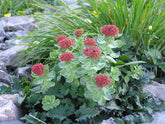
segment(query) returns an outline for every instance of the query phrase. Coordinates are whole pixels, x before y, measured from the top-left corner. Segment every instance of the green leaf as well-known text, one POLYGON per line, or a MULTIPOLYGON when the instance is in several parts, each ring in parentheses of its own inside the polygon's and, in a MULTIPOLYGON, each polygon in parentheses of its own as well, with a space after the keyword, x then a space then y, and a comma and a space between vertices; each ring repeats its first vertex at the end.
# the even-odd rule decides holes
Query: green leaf
POLYGON ((162 57, 161 52, 157 49, 151 49, 147 51, 145 51, 146 56, 150 57, 155 65, 157 65, 158 61, 158 59, 161 59, 162 57))
POLYGON ((69 75, 66 79, 66 82, 70 83, 73 82, 74 76, 74 74, 69 75))
POLYGON ((57 76, 56 75, 54 72, 54 71, 49 72, 47 75, 46 73, 47 79, 48 80, 50 81, 57 76))
POLYGON ((56 59, 58 55, 55 50, 54 52, 50 52, 50 58, 55 59, 56 59))
POLYGON ((100 111, 99 110, 95 110, 90 108, 87 108, 83 106, 82 106, 75 112, 77 119, 76 117, 76 121, 78 121, 79 122, 84 120, 85 121, 88 119, 94 118, 95 116, 99 115, 100 111))
POLYGON ((159 66, 165 73, 165 62, 159 62, 159 66))
POLYGON ((49 72, 49 66, 48 65, 44 65, 45 70, 45 74, 48 74, 49 72))
POLYGON ((120 56, 120 52, 116 53, 113 52, 109 55, 114 58, 118 58, 120 56))
POLYGON ((42 83, 41 88, 42 86, 41 91, 44 92, 45 92, 50 88, 55 86, 55 82, 46 80, 42 83))
POLYGON ((70 69, 71 68, 65 68, 60 71, 61 75, 65 77, 65 78, 69 77, 72 73, 70 69))
POLYGON ((18 99, 18 103, 21 105, 25 99, 26 98, 26 94, 25 96, 20 96, 18 99))
POLYGON ((106 103, 106 108, 112 110, 121 110, 120 106, 119 106, 113 101, 109 102, 107 105, 106 103))
POLYGON ((65 119, 74 113, 75 110, 73 105, 69 105, 68 104, 64 105, 60 105, 57 107, 49 111, 48 111, 46 115, 49 117, 54 119, 55 118, 59 119, 61 121, 65 119))
POLYGON ((59 67, 63 69, 63 68, 67 68, 68 66, 69 65, 65 62, 61 62, 57 65, 59 65, 59 67))
POLYGON ((84 94, 86 98, 87 98, 91 99, 96 102, 100 105, 104 105, 106 101, 101 92, 97 91, 98 92, 90 91, 86 89, 85 92, 85 94, 84 94))
POLYGON ((120 40, 112 40, 109 45, 111 48, 121 48, 123 45, 122 41, 120 40))
POLYGON ((131 65, 138 64, 147 63, 144 61, 134 61, 132 62, 127 63, 124 65, 131 65))
POLYGON ((55 99, 55 96, 53 95, 48 95, 50 96, 47 95, 46 94, 42 100, 42 102, 43 106, 42 106, 45 111, 47 111, 54 108, 55 107, 56 107, 60 104, 60 100, 59 99, 55 99))
POLYGON ((127 84, 129 82, 130 78, 127 74, 124 78, 124 80, 127 84))
POLYGON ((115 81, 119 81, 119 77, 121 74, 120 70, 118 69, 120 68, 112 67, 111 68, 111 73, 110 74, 111 78, 115 80, 115 81))
POLYGON ((116 63, 115 59, 114 59, 110 56, 106 56, 107 59, 111 62, 116 63))
POLYGON ((85 76, 81 78, 80 77, 80 81, 81 85, 87 85, 85 84, 89 82, 93 79, 89 76, 85 76))

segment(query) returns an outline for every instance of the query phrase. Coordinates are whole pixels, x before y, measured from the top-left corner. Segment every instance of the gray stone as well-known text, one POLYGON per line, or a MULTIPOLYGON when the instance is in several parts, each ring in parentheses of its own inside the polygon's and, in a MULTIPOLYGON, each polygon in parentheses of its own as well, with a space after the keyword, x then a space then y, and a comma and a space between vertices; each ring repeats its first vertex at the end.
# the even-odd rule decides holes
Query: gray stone
POLYGON ((3 28, 0 27, 0 43, 3 43, 4 40, 6 36, 5 37, 5 33, 3 29, 3 28))
MULTIPOLYGON (((5 83, 1 82, 0 83, 0 88, 2 86, 9 87, 9 85, 5 83)), ((0 89, 0 91, 1 91, 1 90, 0 89)))
POLYGON ((14 120, 18 120, 21 114, 21 112, 17 106, 18 105, 19 105, 17 101, 18 101, 18 99, 19 95, 17 94, 12 95, 10 94, 3 94, 5 95, 1 95, 0 98, 0 122, 14 120))
POLYGON ((36 30, 34 29, 38 29, 40 27, 36 24, 31 24, 31 25, 29 29, 30 32, 36 30))
POLYGON ((14 39, 20 36, 25 36, 29 34, 27 32, 22 30, 19 30, 15 32, 6 32, 6 38, 10 40, 13 39, 14 39))
POLYGON ((4 29, 4 28, 6 24, 6 22, 2 19, 0 19, 0 29, 4 29))
MULTIPOLYGON (((14 46, 4 51, 0 52, 0 61, 4 62, 6 65, 6 66, 10 66, 15 62, 17 61, 13 61, 17 59, 15 58, 17 58, 19 62, 20 62, 18 56, 19 51, 23 50, 27 48, 26 46, 14 46)), ((19 65, 20 63, 16 63, 14 64, 19 65)))
POLYGON ((27 16, 14 16, 10 17, 4 17, 0 20, 5 22, 4 30, 6 31, 10 31, 23 30, 28 30, 30 26, 35 20, 34 18, 30 18, 27 16))
POLYGON ((30 78, 31 72, 31 65, 26 65, 28 66, 18 68, 17 73, 17 75, 20 79, 24 77, 26 78, 30 78))
POLYGON ((62 0, 67 4, 77 3, 77 0, 62 0))
POLYGON ((7 44, 3 43, 0 43, 0 50, 6 50, 8 48, 7 44))
POLYGON ((26 124, 18 120, 15 121, 5 121, 0 123, 1 124, 26 124))
POLYGON ((152 124, 165 124, 165 111, 161 111, 163 112, 157 112, 154 114, 153 115, 153 119, 152 124))
POLYGON ((0 81, 5 83, 10 84, 10 78, 9 74, 8 74, 2 70, 0 70, 0 81))
POLYGON ((101 124, 117 124, 113 121, 115 120, 111 117, 109 119, 105 120, 102 121, 101 124))
POLYGON ((155 97, 160 99, 161 100, 165 102, 165 84, 161 84, 157 82, 154 81, 152 84, 147 84, 142 87, 143 91, 151 94, 155 97))
POLYGON ((7 70, 4 62, 0 61, 0 70, 2 70, 6 72, 7 72, 7 70))
POLYGON ((16 39, 18 40, 7 40, 4 42, 11 46, 21 44, 22 42, 22 40, 20 39, 16 39))

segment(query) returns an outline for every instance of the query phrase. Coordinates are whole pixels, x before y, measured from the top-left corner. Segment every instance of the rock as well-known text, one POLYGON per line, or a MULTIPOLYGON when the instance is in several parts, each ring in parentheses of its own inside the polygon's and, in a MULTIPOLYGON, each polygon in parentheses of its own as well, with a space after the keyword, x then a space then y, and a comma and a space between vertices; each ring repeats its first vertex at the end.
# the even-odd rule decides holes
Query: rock
POLYGON ((28 66, 18 68, 17 75, 20 79, 24 77, 26 78, 30 78, 31 72, 31 65, 26 65, 28 66))
POLYGON ((142 87, 143 91, 151 94, 155 97, 160 99, 161 100, 165 102, 165 84, 159 84, 159 83, 154 81, 152 84, 147 84, 142 87))
POLYGON ((1 124, 26 124, 18 120, 15 121, 5 121, 0 123, 1 124))
POLYGON ((154 114, 153 115, 153 119, 152 124, 165 124, 165 111, 161 111, 163 112, 157 112, 154 114))
POLYGON ((7 73, 2 70, 0 70, 0 81, 5 83, 10 84, 10 77, 7 73))
POLYGON ((28 31, 28 30, 30 26, 35 20, 34 18, 30 18, 27 16, 14 16, 10 17, 4 17, 0 20, 5 22, 4 30, 7 32, 8 30, 9 32, 12 31, 20 30, 24 30, 28 31))
POLYGON ((100 123, 103 124, 116 124, 114 121, 114 119, 112 117, 106 120, 104 120, 100 123))
POLYGON ((14 120, 18 120, 20 116, 20 112, 21 113, 17 106, 15 105, 18 105, 18 101, 17 103, 19 95, 17 94, 12 95, 10 94, 4 94, 6 95, 1 95, 0 98, 0 122, 14 120))
POLYGON ((4 62, 0 61, 0 70, 2 70, 6 72, 7 72, 7 70, 4 62))
MULTIPOLYGON (((2 82, 0 82, 0 88, 2 86, 9 87, 9 85, 2 82)), ((0 89, 0 91, 1 91, 1 90, 0 89)))
MULTIPOLYGON (((4 95, 0 95, 0 100, 2 98, 8 101, 12 101, 15 105, 19 106, 18 102, 19 94, 2 94, 4 95)), ((1 105, 0 104, 0 106, 1 106, 1 105)))
POLYGON ((0 50, 6 50, 8 48, 7 44, 3 43, 0 43, 0 50))
POLYGON ((23 40, 19 39, 17 40, 7 40, 4 42, 12 46, 15 45, 17 45, 23 42, 21 41, 23 40))
POLYGON ((67 4, 71 4, 77 2, 77 0, 62 0, 67 4))
POLYGON ((14 62, 16 65, 19 65, 20 63, 19 59, 18 56, 19 51, 23 50, 27 48, 26 46, 14 46, 6 50, 1 52, 0 57, 0 61, 4 62, 6 65, 6 66, 10 66, 14 64, 14 62), (16 57, 18 59, 17 62, 18 62, 19 60, 19 63, 16 63, 15 62, 16 62, 17 61, 13 61, 16 60, 16 57))
POLYGON ((5 37, 5 33, 3 29, 3 28, 0 27, 0 43, 3 43, 4 40, 6 36, 5 37))
POLYGON ((34 29, 38 29, 40 27, 36 24, 31 24, 31 25, 29 29, 30 32, 36 30, 34 29))
POLYGON ((27 32, 22 30, 19 30, 15 32, 6 32, 6 38, 10 40, 13 39, 14 39, 20 36, 25 36, 29 34, 27 32))

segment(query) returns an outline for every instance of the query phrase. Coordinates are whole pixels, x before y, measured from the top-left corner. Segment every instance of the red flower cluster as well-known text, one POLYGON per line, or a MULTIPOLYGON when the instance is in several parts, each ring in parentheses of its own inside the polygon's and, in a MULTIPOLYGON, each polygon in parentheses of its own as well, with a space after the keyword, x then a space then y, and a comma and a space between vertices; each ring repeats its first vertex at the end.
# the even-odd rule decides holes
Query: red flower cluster
POLYGON ((78 38, 78 36, 82 36, 83 34, 83 30, 81 29, 77 29, 76 31, 75 29, 75 34, 78 38))
POLYGON ((100 51, 98 47, 92 46, 93 47, 89 47, 84 50, 84 54, 89 57, 94 59, 98 59, 100 54, 100 51))
POLYGON ((38 64, 36 64, 32 66, 31 72, 35 73, 36 75, 41 76, 45 73, 44 65, 40 63, 38 64))
POLYGON ((60 60, 63 61, 70 62, 73 57, 74 59, 74 55, 72 53, 66 52, 62 54, 61 53, 60 60))
POLYGON ((105 37, 112 36, 110 37, 115 37, 115 35, 118 35, 119 29, 114 25, 104 25, 102 29, 102 34, 105 34, 105 37))
POLYGON ((87 46, 94 46, 97 42, 92 38, 88 38, 84 41, 84 45, 87 46))
POLYGON ((100 75, 96 77, 95 80, 97 84, 97 87, 103 88, 104 86, 109 85, 111 81, 108 76, 102 75, 100 75))
POLYGON ((59 47, 60 45, 61 49, 64 49, 71 48, 71 45, 74 45, 74 41, 73 41, 70 39, 66 38, 64 39, 59 42, 59 47))
POLYGON ((68 38, 64 35, 59 35, 56 39, 56 40, 58 43, 62 40, 66 38, 68 38))

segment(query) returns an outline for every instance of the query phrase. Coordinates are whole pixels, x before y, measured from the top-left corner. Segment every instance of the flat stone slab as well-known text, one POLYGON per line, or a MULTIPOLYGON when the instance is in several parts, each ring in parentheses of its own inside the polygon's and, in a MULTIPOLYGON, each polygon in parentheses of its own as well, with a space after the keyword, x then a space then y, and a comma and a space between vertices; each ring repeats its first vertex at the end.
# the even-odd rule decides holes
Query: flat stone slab
POLYGON ((9 74, 8 74, 2 70, 0 70, 0 81, 5 83, 10 84, 10 78, 9 74))
POLYGON ((17 94, 11 95, 13 94, 3 94, 5 95, 0 95, 0 122, 14 120, 18 120, 20 116, 20 112, 21 113, 18 107, 17 106, 19 105, 17 101, 18 101, 18 99, 19 95, 17 94))
POLYGON ((31 72, 31 65, 26 65, 28 66, 18 68, 17 73, 17 78, 18 76, 21 80, 24 76, 26 78, 30 78, 31 72))
POLYGON ((154 81, 152 84, 147 84, 142 87, 143 91, 151 94, 155 97, 165 102, 165 84, 161 84, 157 82, 154 81))
POLYGON ((34 18, 30 18, 27 16, 14 16, 10 17, 5 17, 1 18, 0 22, 1 21, 3 21, 4 30, 6 31, 21 30, 27 30, 31 27, 29 26, 36 20, 34 18))
POLYGON ((0 43, 0 50, 6 50, 8 48, 7 44, 3 43, 0 43))
POLYGON ((153 116, 154 119, 153 120, 152 124, 165 124, 165 111, 161 111, 163 112, 156 112, 153 116))
POLYGON ((15 121, 9 121, 1 122, 0 124, 26 124, 18 120, 15 121))
POLYGON ((19 52, 19 51, 24 50, 28 47, 25 46, 14 46, 4 51, 0 52, 0 61, 4 62, 6 66, 7 65, 8 66, 14 64, 12 63, 14 58, 16 58, 16 57, 19 52))

